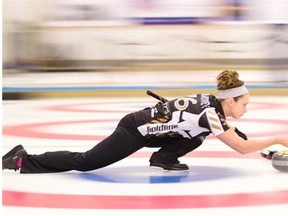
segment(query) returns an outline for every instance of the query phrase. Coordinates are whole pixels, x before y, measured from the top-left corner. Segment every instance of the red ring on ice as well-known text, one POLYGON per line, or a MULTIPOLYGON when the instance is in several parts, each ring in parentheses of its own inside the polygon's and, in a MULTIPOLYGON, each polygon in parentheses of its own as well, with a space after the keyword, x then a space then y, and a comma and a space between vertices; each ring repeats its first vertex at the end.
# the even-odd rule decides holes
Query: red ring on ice
MULTIPOLYGON (((67 125, 71 124, 92 123, 114 122, 118 122, 120 119, 107 119, 103 120, 80 120, 70 121, 48 122, 26 124, 10 126, 5 126, 2 131, 4 136, 5 135, 21 137, 37 138, 48 139, 55 139, 78 140, 102 140, 108 136, 101 135, 88 135, 68 134, 64 134, 58 133, 37 131, 37 129, 43 128, 51 126, 67 125)), ((274 130, 276 131, 271 131, 271 135, 275 136, 276 135, 280 135, 287 134, 287 130, 288 120, 260 119, 246 119, 238 122, 252 122, 257 123, 283 125, 282 129, 274 130)), ((258 133, 248 134, 248 137, 268 136, 270 135, 265 132, 258 133)))
MULTIPOLYGON (((89 109, 82 108, 86 106, 97 105, 104 105, 125 104, 143 104, 143 101, 125 101, 123 102, 93 102, 85 103, 65 104, 58 105, 46 106, 40 107, 40 109, 51 110, 49 111, 69 112, 93 112, 97 113, 101 112, 108 113, 112 113, 127 112, 125 113, 131 112, 132 109, 128 110, 116 110, 98 109, 100 108, 95 109, 87 108, 89 109)), ((250 104, 253 106, 255 105, 255 107, 248 108, 250 109, 248 110, 253 110, 272 109, 283 108, 287 108, 288 105, 284 104, 276 103, 258 102, 254 102, 250 104)), ((150 105, 156 104, 155 103, 155 102, 151 101, 150 105)))
POLYGON ((32 207, 51 208, 61 208, 84 209, 172 209, 195 208, 235 207, 246 206, 274 205, 273 204, 288 204, 288 190, 276 191, 270 192, 248 193, 225 194, 195 195, 173 195, 161 196, 157 195, 149 196, 116 196, 94 195, 75 195, 53 194, 22 192, 8 191, 10 190, 3 190, 3 205, 6 206, 32 207))

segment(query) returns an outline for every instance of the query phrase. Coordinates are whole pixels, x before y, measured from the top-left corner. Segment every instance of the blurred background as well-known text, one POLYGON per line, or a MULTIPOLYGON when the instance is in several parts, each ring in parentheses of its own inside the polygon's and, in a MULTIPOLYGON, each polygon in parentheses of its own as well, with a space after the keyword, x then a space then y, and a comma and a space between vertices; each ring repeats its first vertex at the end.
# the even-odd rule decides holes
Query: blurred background
MULTIPOLYGON (((128 112, 156 104, 155 100, 144 93, 149 89, 167 98, 199 93, 215 93, 216 77, 221 71, 229 69, 238 71, 253 96, 251 114, 237 125, 253 137, 287 134, 288 74, 288 0, 2 0, 2 113, 3 153, 21 143, 34 153, 68 148, 74 151, 85 151, 106 136, 115 128, 114 123, 128 112)), ((89 175, 59 174, 29 176, 3 172, 3 199, 4 215, 62 215, 117 215, 159 215, 159 211, 166 215, 271 215, 278 211, 287 212, 287 178, 273 172, 264 161, 245 160, 256 156, 244 158, 228 154, 230 150, 212 138, 192 163, 194 168, 190 174, 191 188, 185 181, 170 190, 166 183, 159 186, 140 182, 133 185, 134 179, 145 179, 149 182, 175 176, 151 172, 142 168, 148 161, 145 153, 129 159, 127 164, 121 162, 115 177, 113 169, 101 176, 101 172, 89 175), (173 194, 183 201, 183 194, 188 197, 198 197, 193 208, 185 207, 162 209, 169 203, 176 203, 174 198, 163 204, 154 197, 173 194), (117 201, 123 190, 126 197, 124 208, 112 210, 101 206, 103 195, 112 197, 114 203, 121 205, 122 201, 117 201), (78 203, 77 193, 89 197, 78 203), (132 193, 141 199, 128 198, 132 193), (107 179, 111 182, 107 186, 103 180, 107 179), (97 175, 102 180, 97 184, 97 175), (147 161, 141 165, 137 161, 147 161), (128 170, 121 171, 127 165, 128 170), (63 202, 64 194, 68 198, 63 202), (208 155, 213 155, 209 161, 208 155), (86 210, 85 203, 89 206, 86 210)), ((176 179, 186 179, 182 172, 176 179)))
POLYGON ((257 85, 269 84, 267 93, 275 93, 272 89, 281 89, 276 94, 287 94, 288 68, 288 0, 282 0, 163 0, 20 0, 3 0, 3 99, 22 97, 25 92, 25 97, 46 97, 35 93, 47 90, 60 96, 64 87, 76 87, 72 90, 75 97, 82 89, 82 95, 95 95, 96 90, 105 91, 105 86, 123 86, 116 91, 131 87, 131 85, 164 89, 181 88, 189 89, 193 83, 214 83, 216 75, 223 70, 230 69, 239 71, 246 82, 257 85), (82 88, 90 85, 90 89, 82 88))

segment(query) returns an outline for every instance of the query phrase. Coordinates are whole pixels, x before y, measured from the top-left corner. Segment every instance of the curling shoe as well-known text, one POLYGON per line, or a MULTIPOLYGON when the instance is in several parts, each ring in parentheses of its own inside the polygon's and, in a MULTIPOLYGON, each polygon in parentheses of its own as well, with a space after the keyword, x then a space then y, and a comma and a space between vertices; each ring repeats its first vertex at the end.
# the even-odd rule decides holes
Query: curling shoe
POLYGON ((2 157, 2 170, 7 169, 18 170, 21 166, 22 159, 23 155, 27 154, 27 153, 22 145, 18 145, 15 147, 2 157))
POLYGON ((150 162, 150 167, 156 168, 160 168, 164 170, 171 171, 184 171, 189 170, 189 169, 188 165, 184 164, 176 163, 164 163, 154 162, 150 162))

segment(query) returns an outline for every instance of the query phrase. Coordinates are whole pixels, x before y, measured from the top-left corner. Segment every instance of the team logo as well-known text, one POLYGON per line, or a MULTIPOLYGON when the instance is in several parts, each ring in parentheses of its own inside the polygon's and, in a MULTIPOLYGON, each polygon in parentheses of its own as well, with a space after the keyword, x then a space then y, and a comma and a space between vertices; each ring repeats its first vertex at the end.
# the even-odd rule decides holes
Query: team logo
POLYGON ((182 99, 177 99, 174 103, 174 105, 177 110, 182 111, 186 109, 189 105, 189 102, 193 103, 191 104, 196 104, 197 102, 197 100, 192 98, 180 98, 182 99))

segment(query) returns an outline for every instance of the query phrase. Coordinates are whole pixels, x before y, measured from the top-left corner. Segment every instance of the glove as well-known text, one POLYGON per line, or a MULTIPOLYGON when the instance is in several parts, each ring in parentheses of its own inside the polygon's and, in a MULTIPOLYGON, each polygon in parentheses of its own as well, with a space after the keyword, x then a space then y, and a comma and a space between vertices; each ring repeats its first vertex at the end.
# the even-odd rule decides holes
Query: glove
POLYGON ((262 150, 260 153, 261 156, 269 160, 271 160, 273 155, 278 151, 273 151, 265 149, 266 150, 262 150))
POLYGON ((235 131, 239 137, 243 138, 244 140, 248 140, 248 138, 244 133, 240 131, 235 127, 235 131))
POLYGON ((164 103, 162 102, 158 102, 155 107, 156 107, 157 111, 161 114, 165 116, 170 116, 171 114, 169 106, 168 101, 164 103))

